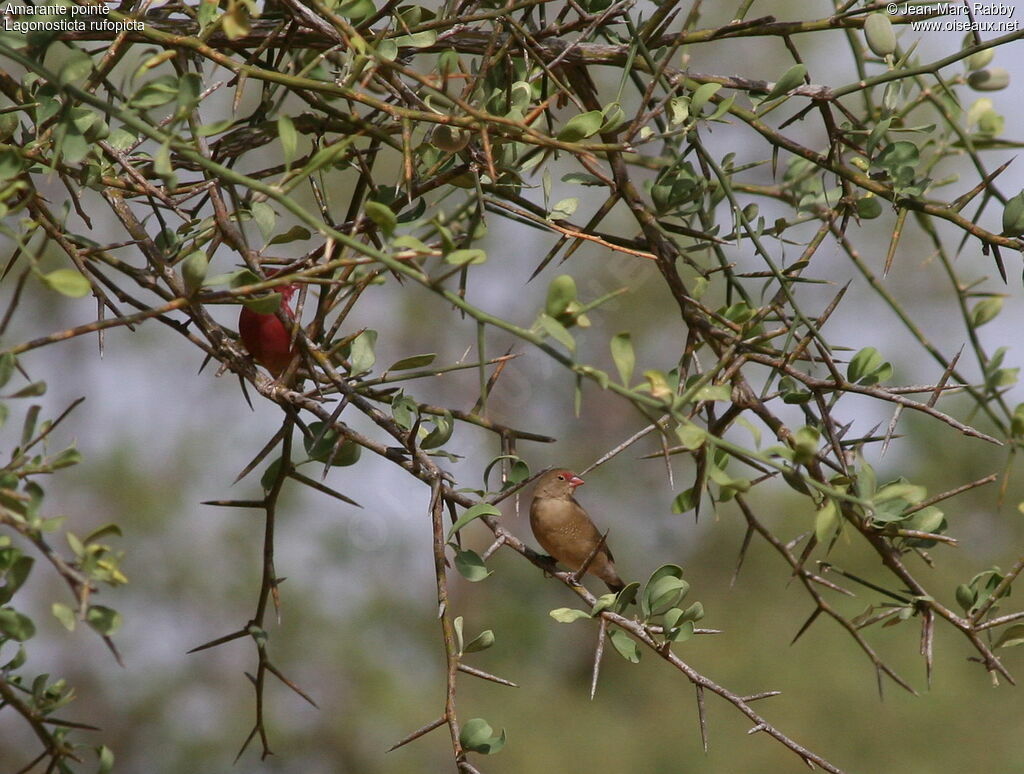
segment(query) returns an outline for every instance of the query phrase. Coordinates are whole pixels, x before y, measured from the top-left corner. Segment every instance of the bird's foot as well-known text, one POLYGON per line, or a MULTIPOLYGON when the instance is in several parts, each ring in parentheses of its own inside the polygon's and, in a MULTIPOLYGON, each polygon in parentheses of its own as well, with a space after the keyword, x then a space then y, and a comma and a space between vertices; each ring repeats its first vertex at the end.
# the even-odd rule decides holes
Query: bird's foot
POLYGON ((557 571, 557 560, 552 556, 544 554, 537 554, 537 560, 544 566, 543 569, 546 576, 554 575, 557 571))

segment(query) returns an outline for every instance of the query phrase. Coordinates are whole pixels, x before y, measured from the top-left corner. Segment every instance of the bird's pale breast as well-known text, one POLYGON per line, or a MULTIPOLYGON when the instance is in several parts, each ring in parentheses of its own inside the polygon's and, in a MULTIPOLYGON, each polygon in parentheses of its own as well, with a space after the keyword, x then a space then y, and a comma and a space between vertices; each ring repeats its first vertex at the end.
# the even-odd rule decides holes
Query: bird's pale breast
POLYGON ((596 528, 579 505, 572 501, 545 498, 535 500, 531 508, 531 526, 538 541, 545 550, 556 559, 573 568, 578 568, 588 557, 600 538, 600 534, 596 528))

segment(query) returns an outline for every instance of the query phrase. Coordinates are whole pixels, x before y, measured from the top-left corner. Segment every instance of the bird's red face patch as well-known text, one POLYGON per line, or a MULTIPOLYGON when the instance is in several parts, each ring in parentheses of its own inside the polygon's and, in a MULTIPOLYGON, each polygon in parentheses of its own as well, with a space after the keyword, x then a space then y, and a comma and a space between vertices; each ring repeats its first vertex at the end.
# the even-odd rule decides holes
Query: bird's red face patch
POLYGON ((559 470, 557 473, 557 479, 560 481, 566 482, 573 490, 579 486, 584 484, 583 480, 571 471, 567 470, 559 470))

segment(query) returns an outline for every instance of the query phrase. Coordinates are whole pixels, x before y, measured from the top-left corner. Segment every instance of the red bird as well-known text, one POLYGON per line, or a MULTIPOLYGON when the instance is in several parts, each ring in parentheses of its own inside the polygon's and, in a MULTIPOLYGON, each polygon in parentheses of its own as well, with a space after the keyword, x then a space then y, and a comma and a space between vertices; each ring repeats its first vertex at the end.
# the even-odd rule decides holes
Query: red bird
MULTIPOLYGON (((275 377, 279 377, 287 368, 291 362, 295 353, 291 338, 291 331, 274 313, 262 314, 243 306, 240 312, 238 324, 240 337, 246 349, 257 363, 263 366, 275 377)), ((291 298, 298 289, 298 285, 292 284, 275 289, 282 297, 280 309, 284 317, 291 321, 295 319, 290 304, 291 298)))

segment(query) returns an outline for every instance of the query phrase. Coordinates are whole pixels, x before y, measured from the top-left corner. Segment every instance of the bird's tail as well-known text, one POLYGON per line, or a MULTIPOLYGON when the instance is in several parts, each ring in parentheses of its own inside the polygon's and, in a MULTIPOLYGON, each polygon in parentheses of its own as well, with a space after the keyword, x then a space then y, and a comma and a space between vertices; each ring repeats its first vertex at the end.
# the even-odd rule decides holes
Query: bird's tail
POLYGON ((606 584, 610 591, 617 593, 626 587, 626 585, 618 575, 615 569, 610 564, 605 568, 605 572, 602 573, 601 578, 606 584))

